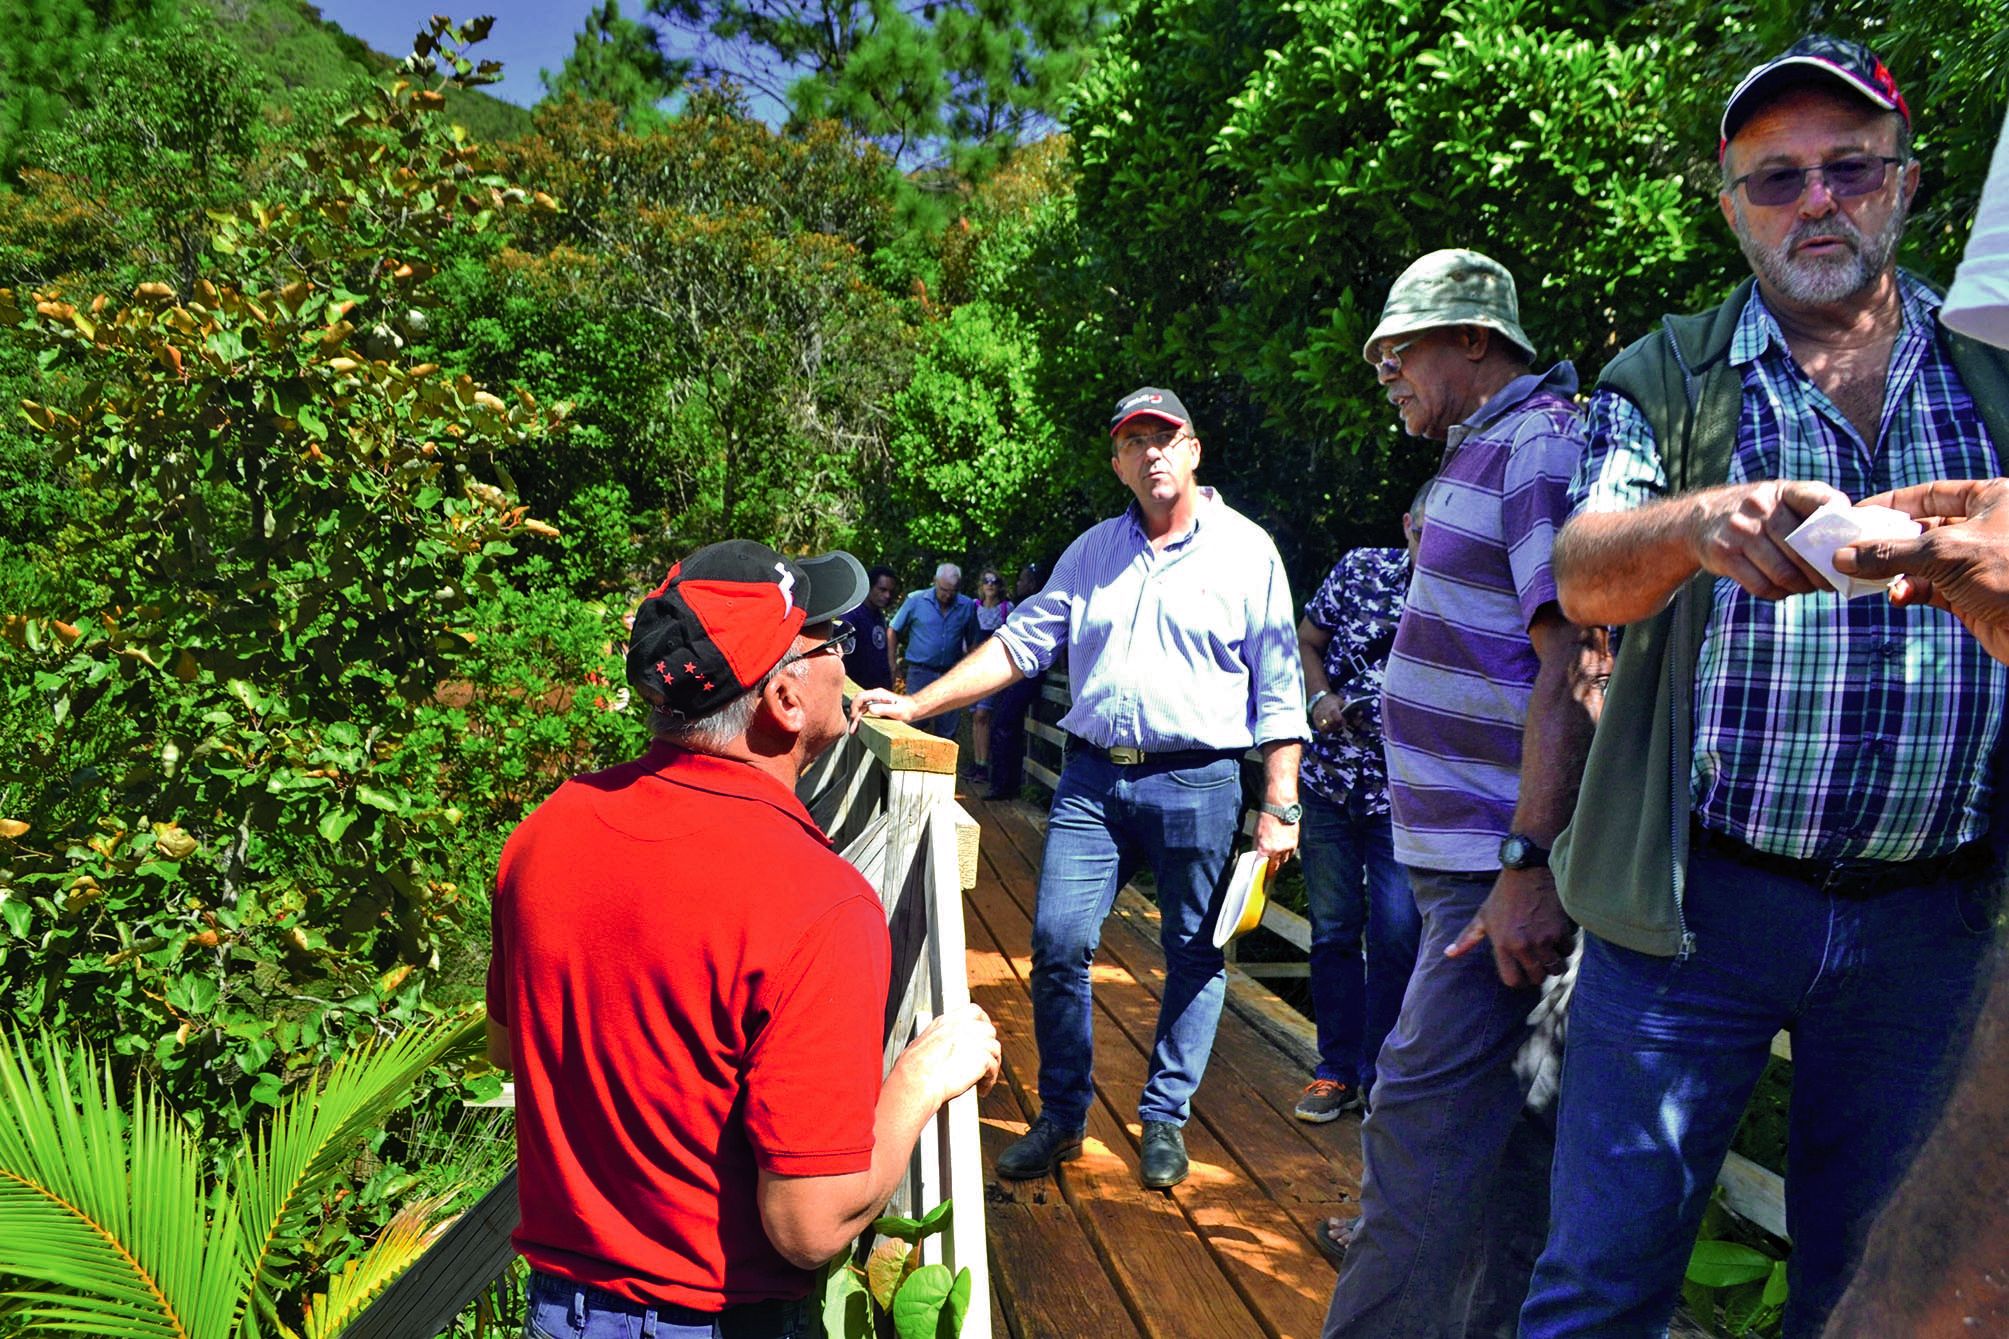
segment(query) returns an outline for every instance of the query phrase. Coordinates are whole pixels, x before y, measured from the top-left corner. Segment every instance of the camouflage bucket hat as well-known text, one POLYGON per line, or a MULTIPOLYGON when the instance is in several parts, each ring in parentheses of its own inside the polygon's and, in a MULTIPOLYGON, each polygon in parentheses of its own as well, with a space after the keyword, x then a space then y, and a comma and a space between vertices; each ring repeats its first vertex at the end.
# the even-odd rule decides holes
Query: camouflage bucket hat
POLYGON ((1475 325, 1496 331, 1534 359, 1536 350, 1520 324, 1514 279, 1500 263, 1472 250, 1446 249, 1430 253, 1413 262, 1392 285, 1379 321, 1363 346, 1363 356, 1370 364, 1377 361, 1373 350, 1379 341, 1441 327, 1475 325))

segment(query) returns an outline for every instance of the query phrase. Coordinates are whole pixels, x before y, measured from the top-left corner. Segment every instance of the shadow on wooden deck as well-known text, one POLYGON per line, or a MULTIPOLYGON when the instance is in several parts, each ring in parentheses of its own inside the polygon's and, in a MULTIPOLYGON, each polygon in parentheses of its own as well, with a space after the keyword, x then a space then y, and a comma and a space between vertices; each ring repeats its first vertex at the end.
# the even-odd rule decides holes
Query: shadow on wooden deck
MULTIPOLYGON (((1308 1076, 1303 1060, 1272 1039, 1288 1009, 1259 986, 1236 973, 1210 1063, 1185 1133, 1193 1174, 1170 1192, 1146 1190, 1137 1183, 1138 1098, 1143 1086, 1164 975, 1155 908, 1128 888, 1104 928, 1095 974, 1096 1103, 1089 1116, 1084 1155, 1048 1179, 1003 1182, 985 1167, 995 1332, 1023 1339, 1115 1339, 1136 1335, 1181 1339, 1318 1336, 1335 1275, 1310 1240, 1322 1217, 1357 1213, 1359 1126, 1355 1114, 1318 1127, 1288 1114, 1308 1076)), ((1029 806, 963 799, 983 828, 977 884, 966 900, 968 974, 973 997, 993 1015, 1004 1042, 1005 1080, 982 1103, 986 1163, 1022 1131, 1037 1108, 1037 1061, 1028 991, 1031 919, 1042 842, 1029 806)))

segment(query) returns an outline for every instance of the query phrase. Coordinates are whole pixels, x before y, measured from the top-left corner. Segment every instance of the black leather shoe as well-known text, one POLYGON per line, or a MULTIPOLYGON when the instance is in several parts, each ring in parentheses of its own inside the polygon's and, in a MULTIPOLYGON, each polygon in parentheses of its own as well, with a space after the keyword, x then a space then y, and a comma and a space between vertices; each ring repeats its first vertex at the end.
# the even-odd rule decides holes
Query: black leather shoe
POLYGON ((1079 1156, 1084 1132, 1080 1129, 1066 1130, 1042 1114, 1035 1121, 1027 1133, 1000 1154, 996 1164, 997 1174, 1008 1179, 1030 1179, 1046 1175, 1061 1163, 1079 1156))
POLYGON ((1182 1128, 1177 1124, 1165 1121, 1145 1121, 1143 1125, 1140 1164, 1140 1180, 1146 1188, 1169 1188, 1183 1181, 1188 1176, 1189 1164, 1183 1140, 1182 1128))

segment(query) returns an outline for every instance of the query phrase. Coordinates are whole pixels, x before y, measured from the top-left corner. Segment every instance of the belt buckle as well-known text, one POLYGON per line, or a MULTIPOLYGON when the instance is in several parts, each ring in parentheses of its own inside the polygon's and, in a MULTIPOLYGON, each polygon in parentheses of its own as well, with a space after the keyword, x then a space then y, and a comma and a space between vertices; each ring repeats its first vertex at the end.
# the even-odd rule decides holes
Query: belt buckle
POLYGON ((1106 754, 1110 762, 1119 765, 1135 765, 1143 763, 1148 755, 1143 749, 1125 746, 1118 746, 1106 749, 1106 754))

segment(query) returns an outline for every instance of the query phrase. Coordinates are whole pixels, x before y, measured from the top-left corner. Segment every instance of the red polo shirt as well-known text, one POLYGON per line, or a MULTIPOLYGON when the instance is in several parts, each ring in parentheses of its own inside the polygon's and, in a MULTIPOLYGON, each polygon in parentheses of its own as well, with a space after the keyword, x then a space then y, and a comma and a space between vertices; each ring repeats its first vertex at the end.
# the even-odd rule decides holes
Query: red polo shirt
POLYGON ((512 1240, 532 1266, 648 1304, 662 1301, 712 1311, 738 1302, 805 1296, 812 1276, 786 1262, 765 1236, 756 1204, 757 1168, 788 1176, 838 1175, 870 1168, 891 951, 883 912, 871 885, 835 853, 794 794, 770 776, 745 765, 656 744, 641 760, 566 783, 512 834, 500 859, 486 997, 491 1017, 509 1028, 515 1065, 521 1223, 512 1240))

